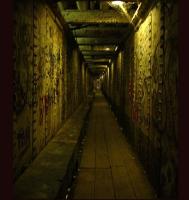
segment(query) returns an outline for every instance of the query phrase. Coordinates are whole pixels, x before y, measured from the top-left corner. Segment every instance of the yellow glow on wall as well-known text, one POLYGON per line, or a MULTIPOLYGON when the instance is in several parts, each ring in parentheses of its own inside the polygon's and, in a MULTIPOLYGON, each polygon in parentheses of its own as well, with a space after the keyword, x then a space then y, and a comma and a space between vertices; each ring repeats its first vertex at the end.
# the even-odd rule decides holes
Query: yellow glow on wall
POLYGON ((119 5, 119 6, 124 4, 124 2, 122 1, 112 1, 112 4, 115 5, 119 5))

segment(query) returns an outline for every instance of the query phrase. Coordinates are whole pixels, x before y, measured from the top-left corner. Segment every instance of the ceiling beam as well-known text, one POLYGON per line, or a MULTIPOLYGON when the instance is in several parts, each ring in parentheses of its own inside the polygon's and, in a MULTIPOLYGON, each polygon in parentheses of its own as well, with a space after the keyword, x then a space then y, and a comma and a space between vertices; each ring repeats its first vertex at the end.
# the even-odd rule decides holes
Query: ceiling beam
POLYGON ((82 51, 82 54, 86 56, 87 55, 114 55, 115 53, 115 51, 82 51))
POLYGON ((91 64, 93 65, 89 65, 89 69, 90 68, 96 69, 101 68, 105 69, 109 66, 105 65, 97 65, 91 64))
POLYGON ((103 62, 108 62, 110 60, 106 58, 100 59, 102 58, 98 58, 96 59, 87 59, 87 62, 94 62, 98 63, 103 62))
POLYGON ((107 58, 100 58, 92 59, 86 58, 86 61, 89 62, 94 62, 98 63, 103 62, 109 62, 109 59, 107 58))
POLYGON ((92 64, 97 65, 108 65, 109 63, 109 61, 103 62, 95 62, 87 61, 88 60, 84 61, 90 65, 94 65, 92 64))
POLYGON ((116 47, 116 45, 79 45, 79 49, 82 51, 83 49, 84 51, 91 50, 96 50, 94 51, 99 50, 107 50, 114 51, 116 47))
POLYGON ((113 37, 118 37, 123 34, 126 34, 129 30, 129 28, 127 27, 121 28, 123 27, 116 27, 118 28, 112 27, 113 28, 109 27, 104 28, 102 27, 95 27, 97 28, 93 27, 94 28, 89 27, 87 28, 77 29, 73 31, 73 35, 77 37, 103 37, 107 35, 113 37))
POLYGON ((101 59, 105 58, 110 59, 114 56, 112 55, 91 55, 91 59, 96 59, 101 58, 101 59))
MULTIPOLYGON (((112 52, 110 53, 105 53, 107 54, 99 52, 95 52, 85 53, 86 52, 82 53, 85 59, 86 56, 108 56, 107 57, 116 55, 117 54, 112 52)), ((87 58, 90 59, 89 57, 87 58)))
POLYGON ((114 10, 89 10, 85 11, 73 10, 61 10, 61 13, 67 23, 74 25, 79 24, 119 24, 128 24, 129 22, 129 21, 126 16, 122 15, 118 12, 114 10))
MULTIPOLYGON (((139 0, 120 0, 123 1, 127 3, 127 2, 138 2, 139 0)), ((70 2, 76 2, 76 1, 94 1, 94 0, 69 0, 70 2)), ((58 1, 63 1, 64 2, 64 1, 68 1, 68 0, 51 0, 51 1, 58 2, 58 1)), ((103 2, 104 1, 105 2, 105 1, 110 1, 110 0, 98 0, 99 2, 103 2)), ((114 0, 114 1, 119 1, 119 0, 114 0)), ((141 1, 141 0, 140 1, 141 1)))
POLYGON ((106 69, 107 68, 99 68, 101 67, 97 68, 93 68, 89 67, 90 70, 94 72, 100 72, 104 71, 105 73, 106 69))
POLYGON ((109 38, 110 37, 105 37, 103 38, 98 38, 100 39, 94 38, 76 38, 78 44, 81 45, 107 45, 105 44, 113 45, 117 45, 121 43, 121 38, 117 38, 113 37, 109 38))

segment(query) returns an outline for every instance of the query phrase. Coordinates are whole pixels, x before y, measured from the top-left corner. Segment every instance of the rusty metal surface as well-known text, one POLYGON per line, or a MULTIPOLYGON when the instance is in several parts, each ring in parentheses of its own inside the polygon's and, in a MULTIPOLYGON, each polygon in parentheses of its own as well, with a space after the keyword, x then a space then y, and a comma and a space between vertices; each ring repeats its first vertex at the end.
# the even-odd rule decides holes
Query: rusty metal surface
POLYGON ((110 60, 107 58, 97 58, 95 59, 87 59, 88 62, 98 62, 96 63, 101 62, 108 62, 110 60))
POLYGON ((85 55, 114 55, 115 53, 115 51, 97 51, 91 50, 93 51, 88 51, 82 50, 82 54, 85 55))
POLYGON ((117 12, 113 10, 106 11, 98 10, 89 10, 85 11, 71 10, 64 10, 60 12, 63 16, 66 22, 70 24, 99 24, 97 23, 104 24, 124 24, 129 23, 128 19, 117 12))
POLYGON ((117 38, 111 37, 113 38, 104 37, 106 38, 78 38, 76 39, 78 44, 81 45, 95 45, 97 44, 104 45, 108 44, 112 45, 116 45, 120 43, 121 43, 121 38, 117 38))
POLYGON ((88 38, 93 37, 98 37, 96 38, 104 37, 104 35, 108 35, 110 37, 119 37, 123 35, 121 34, 125 34, 128 30, 128 28, 123 28, 122 30, 118 30, 119 28, 114 29, 113 27, 111 28, 105 29, 107 28, 99 28, 97 27, 92 29, 88 28, 85 28, 85 30, 83 29, 75 30, 73 31, 73 35, 76 37, 84 37, 88 38))
POLYGON ((114 51, 116 47, 116 45, 90 45, 86 46, 88 45, 81 46, 83 45, 79 45, 79 49, 82 50, 90 50, 99 51, 97 50, 102 51, 114 51))

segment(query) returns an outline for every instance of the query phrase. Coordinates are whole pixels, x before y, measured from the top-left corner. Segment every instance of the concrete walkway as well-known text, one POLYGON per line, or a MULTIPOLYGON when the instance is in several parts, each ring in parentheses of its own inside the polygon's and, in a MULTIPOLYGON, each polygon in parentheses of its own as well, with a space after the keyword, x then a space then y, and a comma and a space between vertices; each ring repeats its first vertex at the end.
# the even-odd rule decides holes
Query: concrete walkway
POLYGON ((19 178, 14 185, 14 200, 47 200, 51 200, 56 199, 59 191, 63 184, 62 195, 68 191, 64 191, 70 186, 74 173, 74 169, 76 165, 77 159, 77 149, 79 148, 81 140, 81 131, 84 125, 84 121, 86 116, 89 111, 89 105, 82 104, 76 111, 71 118, 66 121, 54 137, 40 153, 26 170, 19 178))
POLYGON ((80 171, 75 183, 75 184, 71 199, 155 199, 155 195, 145 175, 141 165, 134 155, 132 150, 127 142, 125 137, 122 133, 115 118, 108 105, 101 93, 97 93, 95 98, 90 117, 83 154, 80 167, 80 171))

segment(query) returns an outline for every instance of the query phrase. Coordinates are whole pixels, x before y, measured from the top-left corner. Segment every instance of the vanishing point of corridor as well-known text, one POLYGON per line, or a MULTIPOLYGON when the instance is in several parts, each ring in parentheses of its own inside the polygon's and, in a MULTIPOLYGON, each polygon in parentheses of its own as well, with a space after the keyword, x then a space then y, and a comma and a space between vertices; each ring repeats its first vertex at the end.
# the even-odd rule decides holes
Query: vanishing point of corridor
POLYGON ((75 182, 74 191, 71 199, 142 199, 155 199, 155 194, 149 183, 142 167, 128 143, 119 126, 114 115, 109 107, 107 102, 101 93, 97 91, 89 119, 89 123, 85 140, 84 148, 78 177, 75 182))

